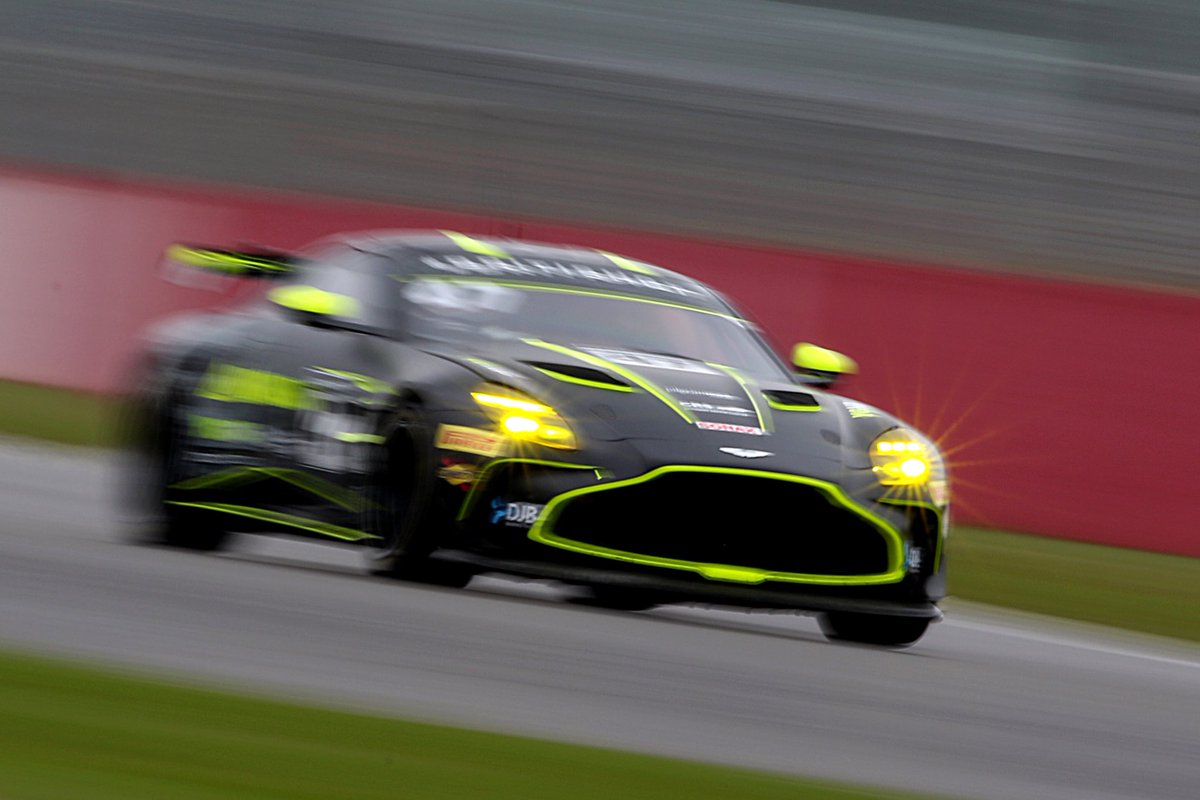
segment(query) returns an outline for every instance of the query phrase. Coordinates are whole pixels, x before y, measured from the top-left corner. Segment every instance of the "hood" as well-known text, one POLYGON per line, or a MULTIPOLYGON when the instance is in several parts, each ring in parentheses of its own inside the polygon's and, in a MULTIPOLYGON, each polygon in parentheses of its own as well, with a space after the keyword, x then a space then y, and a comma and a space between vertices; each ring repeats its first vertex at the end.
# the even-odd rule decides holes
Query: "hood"
POLYGON ((471 355, 445 350, 438 353, 477 373, 483 379, 515 387, 556 408, 587 440, 660 442, 683 458, 695 447, 705 454, 724 448, 793 454, 842 464, 845 412, 841 398, 784 381, 764 383, 723 365, 680 356, 576 343, 568 345, 532 340, 494 344, 471 355))

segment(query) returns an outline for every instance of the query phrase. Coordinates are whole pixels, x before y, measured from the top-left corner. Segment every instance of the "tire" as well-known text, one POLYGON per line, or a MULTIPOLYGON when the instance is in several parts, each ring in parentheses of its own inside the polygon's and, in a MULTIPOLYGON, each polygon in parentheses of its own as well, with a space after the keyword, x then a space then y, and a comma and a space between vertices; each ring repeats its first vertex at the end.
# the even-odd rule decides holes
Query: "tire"
POLYGON ((431 431, 415 407, 398 412, 388 438, 383 462, 376 470, 370 494, 372 508, 367 512, 366 528, 380 537, 378 544, 367 548, 369 569, 374 574, 407 581, 462 589, 474 575, 466 568, 436 561, 430 558, 439 541, 453 523, 453 516, 440 502, 435 493, 435 471, 431 431))
POLYGON ((877 615, 847 612, 830 612, 819 615, 818 621, 823 634, 829 639, 887 647, 900 648, 911 646, 923 636, 932 620, 923 618, 877 615))

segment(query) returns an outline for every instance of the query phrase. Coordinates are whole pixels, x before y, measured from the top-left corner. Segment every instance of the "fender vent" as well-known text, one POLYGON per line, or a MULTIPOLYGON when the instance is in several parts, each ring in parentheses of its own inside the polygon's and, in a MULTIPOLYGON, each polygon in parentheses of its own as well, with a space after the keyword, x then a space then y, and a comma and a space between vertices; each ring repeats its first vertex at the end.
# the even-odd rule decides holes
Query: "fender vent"
POLYGON ((763 393, 767 398, 771 406, 783 410, 810 411, 816 411, 820 409, 820 403, 813 394, 803 392, 780 390, 764 390, 763 393))
POLYGON ((633 391, 633 387, 621 380, 601 370, 581 365, 526 361, 525 363, 552 378, 557 380, 619 391, 633 391))

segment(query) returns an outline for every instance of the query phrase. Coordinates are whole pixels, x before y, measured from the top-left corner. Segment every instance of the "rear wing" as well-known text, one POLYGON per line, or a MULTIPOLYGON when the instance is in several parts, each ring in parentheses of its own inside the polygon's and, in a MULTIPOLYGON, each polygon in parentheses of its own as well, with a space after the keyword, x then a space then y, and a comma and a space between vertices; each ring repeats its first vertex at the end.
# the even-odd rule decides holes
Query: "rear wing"
MULTIPOLYGON (((260 248, 241 250, 230 250, 188 244, 176 243, 167 247, 164 254, 167 267, 178 266, 194 268, 221 275, 248 278, 273 279, 282 278, 293 274, 301 261, 299 257, 286 252, 260 248)), ((173 270, 168 275, 174 277, 173 270)))

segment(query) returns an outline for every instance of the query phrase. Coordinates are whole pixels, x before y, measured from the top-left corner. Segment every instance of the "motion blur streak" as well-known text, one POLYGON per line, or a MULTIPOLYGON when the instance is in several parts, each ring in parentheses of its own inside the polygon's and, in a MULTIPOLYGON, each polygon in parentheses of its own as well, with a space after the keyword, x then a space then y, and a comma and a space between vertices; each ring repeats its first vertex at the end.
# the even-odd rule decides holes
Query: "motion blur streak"
POLYGON ((0 102, 6 110, 0 154, 25 159, 321 191, 413 203, 694 233, 951 264, 1062 272, 1197 288, 1200 208, 1200 58, 1194 45, 1200 7, 1190 2, 970 0, 963 2, 643 0, 377 0, 346 4, 297 0, 8 0, 0 5, 0 102))

